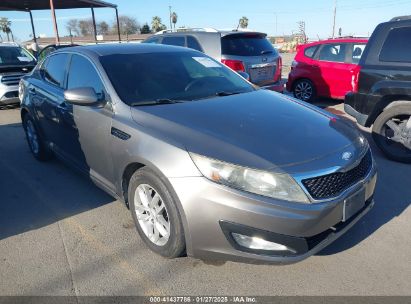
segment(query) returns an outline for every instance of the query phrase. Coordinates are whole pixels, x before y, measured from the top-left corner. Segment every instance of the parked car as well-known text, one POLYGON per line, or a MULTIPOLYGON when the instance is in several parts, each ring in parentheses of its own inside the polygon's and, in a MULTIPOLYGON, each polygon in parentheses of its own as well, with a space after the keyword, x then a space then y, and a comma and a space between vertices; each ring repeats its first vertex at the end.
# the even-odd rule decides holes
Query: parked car
POLYGON ((373 138, 380 149, 392 160, 411 163, 411 38, 411 16, 406 17, 398 17, 377 26, 371 37, 353 77, 353 91, 347 95, 345 101, 345 111, 356 118, 358 123, 367 127, 372 127, 373 138))
POLYGON ((283 263, 292 263, 306 258, 322 249, 344 233, 371 209, 376 179, 376 167, 367 141, 351 123, 318 108, 268 90, 258 89, 226 66, 200 52, 186 48, 145 44, 103 44, 63 49, 52 53, 28 76, 23 78, 21 115, 31 153, 39 160, 46 160, 54 154, 82 171, 103 189, 129 206, 139 234, 150 249, 166 257, 178 257, 186 251, 189 255, 204 258, 241 259, 283 263))
POLYGON ((18 85, 21 77, 31 71, 36 64, 36 60, 28 51, 16 44, 12 43, 0 43, 0 105, 19 103, 18 92, 18 85))
POLYGON ((203 52, 238 72, 244 72, 248 74, 251 82, 263 88, 281 92, 284 90, 284 85, 281 80, 282 68, 282 59, 278 52, 268 40, 265 33, 256 32, 228 31, 220 31, 213 29, 183 29, 185 30, 174 32, 165 30, 143 41, 145 43, 154 43, 178 46, 191 48, 203 52))
POLYGON ((327 40, 301 45, 298 50, 291 68, 286 86, 288 91, 293 92, 295 97, 307 102, 311 102, 317 97, 325 97, 339 99, 343 99, 348 92, 352 90, 352 77, 355 72, 367 42, 367 39, 348 38, 327 40))

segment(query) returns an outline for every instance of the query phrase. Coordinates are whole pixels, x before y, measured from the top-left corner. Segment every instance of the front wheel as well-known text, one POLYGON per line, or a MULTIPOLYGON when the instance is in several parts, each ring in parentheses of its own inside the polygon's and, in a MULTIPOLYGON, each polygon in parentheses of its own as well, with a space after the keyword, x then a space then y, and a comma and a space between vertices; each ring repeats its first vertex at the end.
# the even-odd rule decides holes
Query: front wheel
POLYGON ((406 105, 399 106, 395 106, 384 111, 378 116, 374 123, 372 131, 374 140, 379 148, 380 148, 387 157, 395 161, 411 163, 411 107, 406 105))
POLYGON ((128 194, 130 209, 139 235, 151 250, 167 258, 174 258, 182 255, 185 250, 185 240, 183 227, 177 207, 175 199, 160 176, 148 168, 143 168, 136 171, 131 178, 129 183, 128 194))
POLYGON ((306 79, 301 79, 296 82, 293 87, 293 94, 295 98, 302 100, 306 102, 311 102, 315 99, 316 93, 314 85, 310 80, 306 79))

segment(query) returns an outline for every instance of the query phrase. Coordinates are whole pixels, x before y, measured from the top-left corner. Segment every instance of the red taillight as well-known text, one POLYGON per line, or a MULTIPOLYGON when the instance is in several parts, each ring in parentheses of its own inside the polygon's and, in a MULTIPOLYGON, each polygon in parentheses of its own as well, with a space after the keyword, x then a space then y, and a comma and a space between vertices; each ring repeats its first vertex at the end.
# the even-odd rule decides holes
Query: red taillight
POLYGON ((352 87, 352 92, 357 93, 359 88, 359 79, 361 68, 358 64, 352 71, 351 69, 352 77, 351 83, 352 87))
POLYGON ((274 76, 274 81, 276 82, 280 80, 281 80, 282 70, 282 58, 279 56, 277 60, 277 66, 274 76))
POLYGON ((222 59, 221 62, 229 67, 235 71, 239 72, 240 71, 245 72, 245 68, 243 62, 238 60, 222 59))

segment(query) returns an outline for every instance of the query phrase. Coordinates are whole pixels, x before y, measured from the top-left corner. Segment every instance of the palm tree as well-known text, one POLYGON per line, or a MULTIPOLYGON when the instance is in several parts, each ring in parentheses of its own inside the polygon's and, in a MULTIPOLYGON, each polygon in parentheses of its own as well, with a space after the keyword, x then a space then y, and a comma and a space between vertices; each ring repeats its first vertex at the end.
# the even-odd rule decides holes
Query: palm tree
POLYGON ((240 18, 237 28, 237 30, 240 26, 243 30, 244 29, 248 27, 248 23, 249 21, 247 17, 243 16, 244 17, 240 18))
POLYGON ((11 31, 11 21, 8 20, 8 18, 3 17, 1 18, 0 19, 0 28, 4 34, 5 33, 6 33, 8 41, 10 41, 9 34, 11 31))
POLYGON ((178 17, 176 13, 174 11, 171 15, 172 22, 174 26, 174 31, 175 29, 175 28, 177 21, 178 17))

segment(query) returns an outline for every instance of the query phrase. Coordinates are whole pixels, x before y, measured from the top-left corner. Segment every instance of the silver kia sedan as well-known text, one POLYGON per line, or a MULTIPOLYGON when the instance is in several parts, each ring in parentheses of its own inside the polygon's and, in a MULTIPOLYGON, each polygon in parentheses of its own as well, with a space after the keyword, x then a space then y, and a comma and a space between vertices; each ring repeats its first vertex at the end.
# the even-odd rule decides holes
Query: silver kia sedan
POLYGON ((347 121, 306 103, 271 91, 258 89, 231 69, 200 52, 180 47, 144 44, 112 44, 66 48, 52 53, 20 82, 21 116, 31 152, 40 161, 56 156, 83 172, 100 187, 129 207, 138 232, 149 248, 165 257, 172 258, 186 254, 200 258, 283 263, 293 263, 313 255, 343 234, 366 214, 374 204, 373 197, 376 180, 376 168, 367 140, 347 121))

